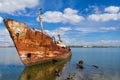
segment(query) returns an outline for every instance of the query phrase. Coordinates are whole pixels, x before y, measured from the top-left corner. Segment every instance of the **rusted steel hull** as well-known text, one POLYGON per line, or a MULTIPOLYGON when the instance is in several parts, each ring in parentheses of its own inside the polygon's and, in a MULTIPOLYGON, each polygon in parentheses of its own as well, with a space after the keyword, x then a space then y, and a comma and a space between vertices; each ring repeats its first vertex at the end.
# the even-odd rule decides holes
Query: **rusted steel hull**
POLYGON ((71 55, 71 53, 68 49, 64 48, 62 48, 56 45, 51 37, 39 31, 38 31, 28 28, 26 24, 21 22, 10 19, 4 19, 4 22, 8 30, 13 41, 15 46, 22 61, 26 66, 37 64, 49 61, 55 60, 62 59, 66 58, 71 55))

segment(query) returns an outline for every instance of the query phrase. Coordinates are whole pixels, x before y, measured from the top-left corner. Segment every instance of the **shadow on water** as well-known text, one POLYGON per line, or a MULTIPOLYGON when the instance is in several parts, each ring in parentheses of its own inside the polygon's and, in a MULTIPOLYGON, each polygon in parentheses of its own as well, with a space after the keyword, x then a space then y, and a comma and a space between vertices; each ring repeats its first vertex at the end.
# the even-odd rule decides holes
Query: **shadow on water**
POLYGON ((46 63, 33 66, 26 67, 22 73, 19 79, 20 80, 55 80, 57 76, 58 77, 59 77, 65 67, 66 64, 68 64, 66 63, 70 61, 71 57, 68 58, 64 60, 51 62, 46 63))

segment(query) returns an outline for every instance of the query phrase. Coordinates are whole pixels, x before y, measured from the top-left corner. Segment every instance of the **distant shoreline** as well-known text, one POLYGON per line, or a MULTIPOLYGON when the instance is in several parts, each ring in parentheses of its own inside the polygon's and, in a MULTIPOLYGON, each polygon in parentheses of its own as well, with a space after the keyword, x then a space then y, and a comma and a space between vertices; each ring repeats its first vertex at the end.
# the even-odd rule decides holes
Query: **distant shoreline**
POLYGON ((120 48, 120 46, 70 46, 68 47, 75 48, 120 48))
POLYGON ((0 48, 14 48, 16 46, 0 46, 0 48))
MULTIPOLYGON (((74 48, 120 48, 120 46, 69 46, 67 47, 74 48)), ((14 48, 16 46, 0 46, 0 48, 14 48)))

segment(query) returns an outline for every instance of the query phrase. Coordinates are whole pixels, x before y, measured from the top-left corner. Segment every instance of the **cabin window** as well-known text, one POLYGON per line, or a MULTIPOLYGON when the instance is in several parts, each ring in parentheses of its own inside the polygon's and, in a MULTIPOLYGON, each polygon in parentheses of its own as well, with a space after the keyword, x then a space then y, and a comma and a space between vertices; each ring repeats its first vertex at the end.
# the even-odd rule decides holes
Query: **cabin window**
POLYGON ((31 58, 31 53, 28 53, 27 56, 27 58, 31 58))
POLYGON ((19 33, 16 33, 16 36, 19 37, 19 33))

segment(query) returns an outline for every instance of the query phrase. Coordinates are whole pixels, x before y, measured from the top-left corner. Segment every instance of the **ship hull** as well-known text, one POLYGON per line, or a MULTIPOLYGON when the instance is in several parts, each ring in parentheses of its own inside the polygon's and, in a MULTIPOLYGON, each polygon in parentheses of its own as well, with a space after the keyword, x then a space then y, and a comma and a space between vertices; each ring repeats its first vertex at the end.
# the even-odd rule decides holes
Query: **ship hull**
POLYGON ((33 65, 46 62, 56 60, 61 60, 70 56, 71 55, 71 51, 70 53, 69 49, 60 47, 55 43, 51 37, 39 31, 38 31, 28 28, 26 24, 21 22, 10 19, 4 19, 4 22, 8 30, 13 41, 22 62, 27 66, 33 65))

